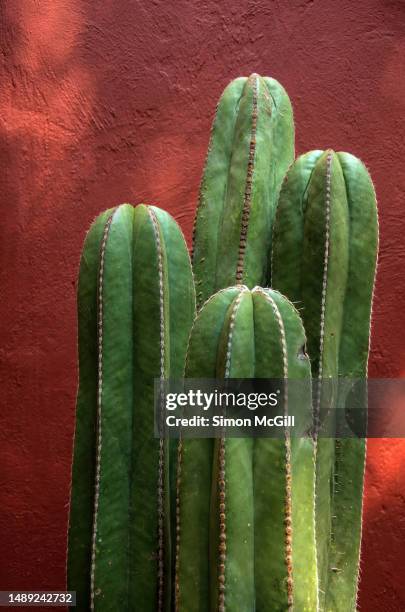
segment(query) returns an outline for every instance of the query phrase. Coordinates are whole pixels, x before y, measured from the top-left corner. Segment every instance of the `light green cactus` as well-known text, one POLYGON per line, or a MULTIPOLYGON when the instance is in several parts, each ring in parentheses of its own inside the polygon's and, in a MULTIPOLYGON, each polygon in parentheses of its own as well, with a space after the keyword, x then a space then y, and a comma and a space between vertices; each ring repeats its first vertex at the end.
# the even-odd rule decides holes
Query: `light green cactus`
POLYGON ((169 442, 154 438, 154 378, 181 377, 188 337, 194 315, 195 299, 190 260, 181 231, 169 215, 156 207, 123 205, 99 215, 88 233, 81 260, 78 295, 79 337, 79 388, 76 420, 68 554, 68 584, 77 594, 78 610, 134 610, 135 602, 138 610, 170 611, 172 598, 171 587, 172 549, 171 540, 170 475, 175 469, 176 449, 169 446, 169 442))
MULTIPOLYGON (((371 306, 374 283, 378 238, 377 210, 374 189, 366 168, 358 159, 347 153, 338 153, 328 150, 310 152, 298 158, 289 171, 282 187, 274 226, 271 273, 272 286, 287 295, 299 308, 306 330, 313 377, 318 379, 363 378, 367 376, 371 306)), ((344 612, 355 609, 359 566, 363 482, 366 444, 364 439, 336 439, 320 437, 317 443, 317 490, 316 513, 320 606, 327 612, 344 612)), ((321 384, 314 402, 316 427, 324 416, 318 412, 327 399, 329 407, 344 405, 345 397, 337 396, 333 387, 327 390, 328 398, 321 398, 321 384)))
POLYGON ((272 223, 281 182, 294 157, 294 128, 291 104, 283 87, 275 79, 254 75, 236 79, 230 83, 223 93, 219 102, 213 126, 201 187, 194 229, 193 250, 193 266, 196 284, 197 302, 200 305, 217 290, 238 283, 243 283, 251 288, 265 282, 267 270, 267 253, 270 246, 272 223))
MULTIPOLYGON (((311 438, 291 438, 286 430, 285 439, 222 438, 218 439, 183 439, 179 448, 177 515, 176 608, 178 612, 199 612, 211 610, 245 611, 296 610, 312 612, 317 609, 317 575, 314 522, 314 446, 311 438)), ((309 382, 302 397, 302 418, 308 429, 312 423, 309 359, 303 351, 305 336, 299 315, 291 303, 276 291, 258 288, 251 290, 242 285, 220 291, 208 300, 201 309, 192 329, 186 363, 186 378, 278 378, 305 379, 309 382)), ((288 403, 285 397, 284 411, 288 411, 288 403)))

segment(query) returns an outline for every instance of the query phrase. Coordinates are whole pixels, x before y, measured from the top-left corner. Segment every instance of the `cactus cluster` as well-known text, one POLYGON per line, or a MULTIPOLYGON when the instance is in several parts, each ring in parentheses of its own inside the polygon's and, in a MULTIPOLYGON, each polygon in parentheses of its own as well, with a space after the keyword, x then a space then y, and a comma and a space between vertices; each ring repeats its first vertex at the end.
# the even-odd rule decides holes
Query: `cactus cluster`
MULTIPOLYGON (((181 230, 169 214, 153 206, 123 204, 98 216, 87 235, 81 260, 78 294, 79 342, 79 387, 76 416, 68 548, 68 587, 77 592, 78 610, 164 612, 348 612, 356 610, 366 440, 317 436, 323 406, 344 405, 343 391, 332 385, 325 402, 323 380, 367 377, 371 308, 378 241, 377 209, 373 186, 365 166, 351 154, 312 150, 294 160, 294 126, 291 104, 283 87, 273 79, 256 75, 231 81, 220 99, 213 125, 195 219, 191 262, 181 230), (154 437, 154 380, 181 379, 281 379, 305 381, 300 418, 311 435, 293 438, 286 427, 283 438, 158 439, 154 437)), ((283 411, 289 414, 289 384, 284 385, 283 411)))

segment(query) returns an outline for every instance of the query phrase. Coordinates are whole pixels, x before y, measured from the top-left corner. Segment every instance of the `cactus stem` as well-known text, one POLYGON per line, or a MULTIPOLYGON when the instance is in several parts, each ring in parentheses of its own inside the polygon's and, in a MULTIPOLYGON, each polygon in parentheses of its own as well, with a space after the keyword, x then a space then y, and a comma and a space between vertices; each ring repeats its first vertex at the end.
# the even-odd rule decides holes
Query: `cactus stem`
MULTIPOLYGON (((164 503, 164 471, 165 467, 164 462, 164 441, 161 437, 159 444, 158 475, 158 494, 157 498, 158 512, 158 605, 157 612, 162 612, 163 608, 164 578, 164 522, 165 518, 164 503)), ((165 327, 164 304, 163 265, 163 255, 157 218, 153 210, 148 207, 148 212, 152 222, 155 236, 158 259, 159 289, 160 311, 160 382, 161 400, 163 403, 163 397, 165 373, 165 327)), ((163 419, 163 410, 160 411, 163 419)))
POLYGON ((98 368, 97 401, 97 429, 96 433, 97 437, 96 452, 95 489, 93 519, 91 564, 90 605, 90 609, 94 611, 94 598, 96 557, 97 535, 97 526, 99 499, 102 440, 101 414, 102 406, 103 376, 103 288, 104 274, 105 254, 108 237, 115 211, 115 209, 108 219, 105 226, 100 251, 100 260, 98 280, 98 290, 97 294, 98 304, 98 324, 97 328, 98 342, 98 368))
POLYGON ((258 111, 257 105, 258 101, 258 75, 253 74, 248 78, 252 80, 253 97, 252 100, 252 119, 247 174, 245 186, 244 199, 240 235, 238 259, 236 273, 236 282, 240 284, 243 277, 245 252, 246 250, 246 243, 251 205, 251 197, 254 167, 254 161, 256 149, 256 135, 258 111))

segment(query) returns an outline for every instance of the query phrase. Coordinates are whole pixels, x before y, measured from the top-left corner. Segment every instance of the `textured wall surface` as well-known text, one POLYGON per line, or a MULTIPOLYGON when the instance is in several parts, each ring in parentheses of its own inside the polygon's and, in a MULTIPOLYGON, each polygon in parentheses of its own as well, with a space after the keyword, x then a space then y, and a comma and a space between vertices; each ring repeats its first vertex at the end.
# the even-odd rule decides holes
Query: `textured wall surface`
MULTIPOLYGON (((75 286, 81 246, 90 221, 103 209, 125 201, 147 201, 168 208, 190 237, 199 181, 216 101, 229 79, 254 72, 272 75, 285 85, 293 102, 297 127, 297 152, 330 146, 362 156, 375 181, 379 201, 381 246, 374 312, 370 376, 379 377, 405 376, 404 330, 405 326, 405 214, 405 126, 405 3, 401 0, 293 0, 207 1, 187 0, 104 0, 100 2, 77 0, 5 0, 1 3, 0 140, 1 185, 0 348, 1 378, 0 442, 0 589, 62 589, 64 585, 68 494, 76 386, 76 331, 75 286)), ((405 610, 405 440, 375 440, 369 442, 360 600, 360 610, 394 612, 405 610)))

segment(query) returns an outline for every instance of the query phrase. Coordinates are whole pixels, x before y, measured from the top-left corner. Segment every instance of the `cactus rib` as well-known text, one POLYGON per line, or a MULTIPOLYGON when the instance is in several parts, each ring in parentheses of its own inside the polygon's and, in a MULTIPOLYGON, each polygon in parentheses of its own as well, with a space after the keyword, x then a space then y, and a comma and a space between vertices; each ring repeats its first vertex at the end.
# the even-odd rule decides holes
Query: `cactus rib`
POLYGON ((108 218, 104 229, 100 252, 100 263, 98 281, 98 311, 97 315, 98 319, 97 329, 98 339, 97 391, 96 448, 95 490, 94 499, 93 527, 91 551, 90 592, 90 610, 94 609, 95 572, 96 560, 97 520, 100 485, 101 450, 102 446, 102 423, 101 419, 102 403, 103 379, 103 302, 104 298, 103 291, 105 252, 109 233, 114 213, 114 211, 108 218))
MULTIPOLYGON (((291 458, 291 442, 289 430, 285 429, 284 433, 285 439, 285 479, 286 483, 285 488, 285 563, 287 571, 287 607, 292 610, 294 600, 293 595, 294 590, 293 583, 292 536, 292 504, 291 487, 292 481, 291 458)), ((289 375, 286 339, 285 331, 283 321, 279 310, 275 302, 269 294, 262 290, 258 289, 264 296, 267 301, 271 304, 279 329, 279 334, 282 351, 283 373, 283 378, 285 379, 283 393, 284 391, 284 416, 288 416, 288 384, 287 380, 289 375)))
POLYGON ((239 284, 242 282, 244 270, 244 262, 246 247, 249 221, 251 206, 251 199, 255 157, 256 149, 256 137, 258 109, 258 90, 257 79, 253 76, 252 83, 252 100, 251 123, 251 127, 249 151, 247 169, 247 174, 245 182, 245 186, 239 242, 239 247, 238 260, 236 270, 236 280, 239 284))
MULTIPOLYGON (((158 608, 158 612, 163 611, 164 577, 164 535, 165 519, 165 502, 164 498, 165 494, 164 481, 165 457, 165 445, 164 440, 160 437, 159 442, 158 477, 158 608)), ((163 267, 163 256, 157 217, 152 208, 148 208, 148 212, 152 221, 156 244, 158 260, 159 298, 160 338, 160 387, 161 393, 166 370, 165 366, 166 360, 165 329, 165 315, 164 292, 163 267)))

